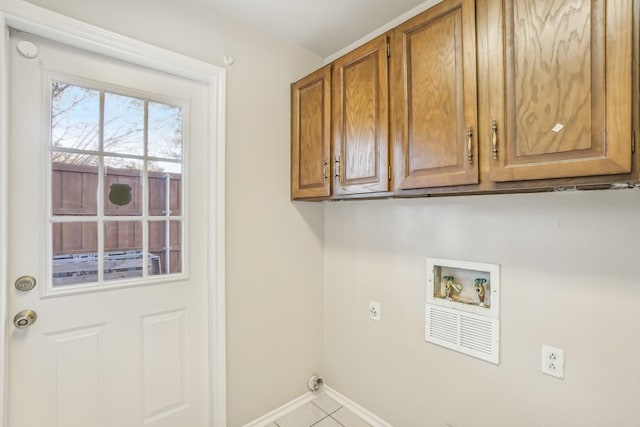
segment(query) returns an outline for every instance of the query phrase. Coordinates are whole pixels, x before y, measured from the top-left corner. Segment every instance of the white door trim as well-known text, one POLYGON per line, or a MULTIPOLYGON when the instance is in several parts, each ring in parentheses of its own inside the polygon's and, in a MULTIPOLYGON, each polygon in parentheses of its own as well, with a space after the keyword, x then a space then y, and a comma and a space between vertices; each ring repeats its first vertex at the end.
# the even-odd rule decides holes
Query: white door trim
POLYGON ((208 274, 210 427, 226 426, 226 350, 225 327, 225 176, 225 140, 226 70, 220 67, 113 33, 20 0, 3 0, 0 5, 0 347, 0 426, 7 427, 7 340, 11 313, 7 313, 7 293, 11 286, 7 268, 8 236, 7 232, 8 168, 7 164, 9 115, 8 110, 8 38, 10 28, 24 31, 62 43, 203 83, 207 85, 209 94, 208 140, 209 144, 208 162, 211 166, 209 172, 209 213, 208 274))

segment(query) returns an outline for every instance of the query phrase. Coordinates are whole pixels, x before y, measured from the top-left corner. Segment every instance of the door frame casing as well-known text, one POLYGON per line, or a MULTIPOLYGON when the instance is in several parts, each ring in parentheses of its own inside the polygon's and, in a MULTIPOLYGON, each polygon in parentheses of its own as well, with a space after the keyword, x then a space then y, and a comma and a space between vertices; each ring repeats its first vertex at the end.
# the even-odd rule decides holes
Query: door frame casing
POLYGON ((208 173, 208 242, 207 265, 209 391, 209 422, 211 427, 226 425, 225 258, 225 179, 225 137, 226 69, 120 35, 19 0, 3 0, 0 6, 0 294, 0 321, 0 427, 7 427, 8 378, 8 359, 9 317, 6 294, 10 291, 10 279, 8 275, 8 182, 9 116, 9 29, 16 29, 68 45, 205 84, 208 92, 208 173))

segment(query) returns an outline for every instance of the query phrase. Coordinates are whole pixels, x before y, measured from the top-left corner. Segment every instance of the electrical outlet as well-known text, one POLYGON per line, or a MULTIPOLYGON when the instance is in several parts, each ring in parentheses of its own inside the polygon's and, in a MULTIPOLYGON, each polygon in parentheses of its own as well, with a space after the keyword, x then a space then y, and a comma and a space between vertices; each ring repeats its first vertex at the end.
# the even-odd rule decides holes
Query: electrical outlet
POLYGON ((562 379, 564 378, 564 369, 565 357, 564 350, 549 346, 543 344, 542 348, 541 361, 541 372, 545 374, 553 376, 562 379))
POLYGON ((380 321, 380 315, 381 317, 380 310, 380 303, 376 301, 370 301, 369 304, 369 315, 370 319, 378 321, 380 321))

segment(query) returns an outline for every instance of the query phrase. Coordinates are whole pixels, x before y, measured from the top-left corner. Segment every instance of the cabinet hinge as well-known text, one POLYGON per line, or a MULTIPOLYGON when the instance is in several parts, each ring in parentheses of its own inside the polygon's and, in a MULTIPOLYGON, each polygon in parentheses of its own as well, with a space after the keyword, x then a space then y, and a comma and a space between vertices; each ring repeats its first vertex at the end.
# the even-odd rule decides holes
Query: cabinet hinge
POLYGON ((636 147, 636 132, 634 131, 632 135, 632 154, 635 153, 636 147))
POLYGON ((387 57, 390 57, 391 55, 390 48, 390 44, 387 40, 386 47, 386 51, 387 57))
POLYGON ((392 177, 392 168, 390 165, 388 168, 388 180, 391 181, 392 177))

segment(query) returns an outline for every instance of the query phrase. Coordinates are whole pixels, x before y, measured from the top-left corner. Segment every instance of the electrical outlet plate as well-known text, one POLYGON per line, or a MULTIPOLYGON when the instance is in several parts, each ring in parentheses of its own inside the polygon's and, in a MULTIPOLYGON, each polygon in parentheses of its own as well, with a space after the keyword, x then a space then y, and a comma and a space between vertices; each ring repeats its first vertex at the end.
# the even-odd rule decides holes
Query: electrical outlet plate
POLYGON ((565 350, 545 345, 542 346, 541 361, 541 372, 545 374, 553 376, 562 379, 564 378, 564 370, 565 356, 564 351, 565 350))
POLYGON ((370 319, 378 321, 380 321, 380 303, 376 301, 370 301, 369 304, 369 315, 370 319))

